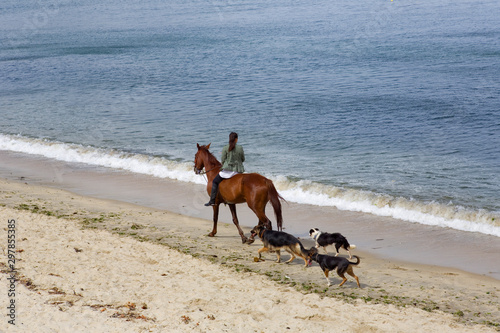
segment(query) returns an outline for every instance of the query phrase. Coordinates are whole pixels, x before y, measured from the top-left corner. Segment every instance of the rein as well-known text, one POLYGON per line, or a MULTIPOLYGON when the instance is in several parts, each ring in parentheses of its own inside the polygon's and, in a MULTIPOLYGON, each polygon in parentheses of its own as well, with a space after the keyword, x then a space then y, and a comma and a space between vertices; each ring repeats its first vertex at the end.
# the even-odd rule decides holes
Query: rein
POLYGON ((217 168, 218 167, 220 166, 216 166, 208 170, 202 171, 201 171, 197 174, 204 175, 213 170, 217 168))
MULTIPOLYGON (((209 172, 221 166, 216 166, 208 170, 202 171, 201 170, 198 174, 197 172, 198 175, 203 175, 207 183, 208 183, 208 180, 206 176, 205 175, 209 172)), ((195 169, 196 171, 196 166, 195 169)))

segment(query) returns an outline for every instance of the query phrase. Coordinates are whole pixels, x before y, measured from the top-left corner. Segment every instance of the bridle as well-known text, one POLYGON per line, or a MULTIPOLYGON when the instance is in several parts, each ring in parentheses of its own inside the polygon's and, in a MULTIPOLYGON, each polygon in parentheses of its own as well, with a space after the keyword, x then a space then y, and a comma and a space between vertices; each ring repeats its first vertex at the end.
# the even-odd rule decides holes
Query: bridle
POLYGON ((208 180, 205 176, 207 173, 217 168, 221 167, 221 165, 217 165, 208 170, 202 171, 204 169, 197 169, 196 165, 196 161, 198 157, 196 157, 194 163, 195 161, 194 170, 195 174, 199 175, 203 175, 205 179, 207 182, 208 184, 208 180))
POLYGON ((202 169, 197 169, 195 164, 194 169, 195 174, 199 175, 203 175, 207 183, 208 183, 208 180, 206 176, 205 175, 209 172, 221 166, 216 166, 208 170, 202 171, 202 169))

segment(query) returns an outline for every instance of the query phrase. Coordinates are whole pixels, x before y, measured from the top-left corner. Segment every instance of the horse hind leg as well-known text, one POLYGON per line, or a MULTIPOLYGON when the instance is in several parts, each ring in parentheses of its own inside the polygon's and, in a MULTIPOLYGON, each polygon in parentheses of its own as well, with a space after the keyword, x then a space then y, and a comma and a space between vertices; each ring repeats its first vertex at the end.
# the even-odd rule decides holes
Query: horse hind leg
POLYGON ((269 228, 267 229, 272 230, 272 225, 270 220, 266 217, 266 221, 265 222, 266 228, 269 228))
POLYGON ((234 224, 238 230, 240 236, 242 240, 242 243, 246 243, 248 240, 240 226, 239 223, 236 212, 236 205, 234 204, 229 204, 229 207, 232 215, 232 219, 234 224))
POLYGON ((263 226, 267 228, 268 230, 272 230, 272 226, 271 222, 265 213, 265 207, 267 202, 260 200, 251 199, 246 201, 249 208, 253 211, 258 218, 259 222, 258 223, 259 226, 263 226))
MULTIPOLYGON (((255 213, 259 220, 258 223, 259 226, 264 226, 267 230, 272 230, 272 227, 271 222, 267 217, 263 211, 258 210, 254 207, 249 204, 248 206, 249 206, 254 213, 255 213)), ((254 236, 251 235, 246 241, 246 243, 250 245, 251 244, 255 241, 254 236)))
POLYGON ((272 230, 272 224, 271 222, 263 212, 261 213, 257 213, 256 211, 256 214, 259 219, 258 225, 260 226, 264 226, 266 229, 271 230, 272 230))

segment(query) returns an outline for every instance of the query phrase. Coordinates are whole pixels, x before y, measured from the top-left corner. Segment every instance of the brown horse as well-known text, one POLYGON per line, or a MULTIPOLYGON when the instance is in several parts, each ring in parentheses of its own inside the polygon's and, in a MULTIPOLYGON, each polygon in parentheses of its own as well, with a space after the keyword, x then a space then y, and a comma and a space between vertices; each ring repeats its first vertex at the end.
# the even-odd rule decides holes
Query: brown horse
MULTIPOLYGON (((237 228, 243 243, 248 242, 253 242, 253 238, 247 239, 239 225, 239 223, 236 213, 236 204, 242 203, 246 202, 248 206, 257 216, 259 220, 259 225, 263 225, 272 231, 271 222, 265 214, 265 207, 268 201, 271 201, 276 217, 278 230, 282 230, 282 212, 280 199, 283 200, 276 190, 272 181, 256 173, 245 173, 243 174, 238 174, 228 179, 223 180, 220 184, 218 193, 213 210, 213 230, 208 236, 213 237, 217 232, 217 227, 219 207, 221 203, 228 204, 233 218, 233 222, 237 228)), ((199 175, 204 167, 208 180, 207 191, 210 196, 212 185, 212 181, 218 174, 221 168, 221 164, 209 151, 210 144, 203 146, 197 145, 198 150, 195 156, 194 165, 194 172, 199 175)))

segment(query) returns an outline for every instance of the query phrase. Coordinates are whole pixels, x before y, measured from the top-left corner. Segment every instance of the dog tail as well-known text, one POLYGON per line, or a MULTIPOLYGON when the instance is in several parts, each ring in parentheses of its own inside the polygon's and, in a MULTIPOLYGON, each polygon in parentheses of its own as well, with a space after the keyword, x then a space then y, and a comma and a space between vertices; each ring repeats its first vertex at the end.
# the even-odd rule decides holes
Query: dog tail
POLYGON ((300 246, 300 254, 301 252, 304 256, 308 256, 309 254, 309 250, 308 250, 304 247, 300 241, 299 241, 298 245, 300 246))
POLYGON ((268 195, 269 200, 270 200, 274 210, 277 221, 277 229, 278 231, 282 231, 283 220, 282 213, 281 203, 280 200, 284 200, 284 198, 280 196, 275 187, 272 181, 267 179, 268 195))
MULTIPOLYGON (((295 245, 294 250, 295 254, 298 256, 303 258, 306 263, 306 266, 309 266, 311 264, 312 258, 311 251, 312 247, 310 250, 308 250, 304 247, 300 241, 295 245)), ((313 247, 315 250, 317 249, 313 247)))
POLYGON ((348 262, 352 265, 358 265, 360 262, 360 258, 358 257, 359 256, 353 255, 354 259, 355 257, 357 261, 354 263, 355 262, 350 262, 350 261, 348 262))

